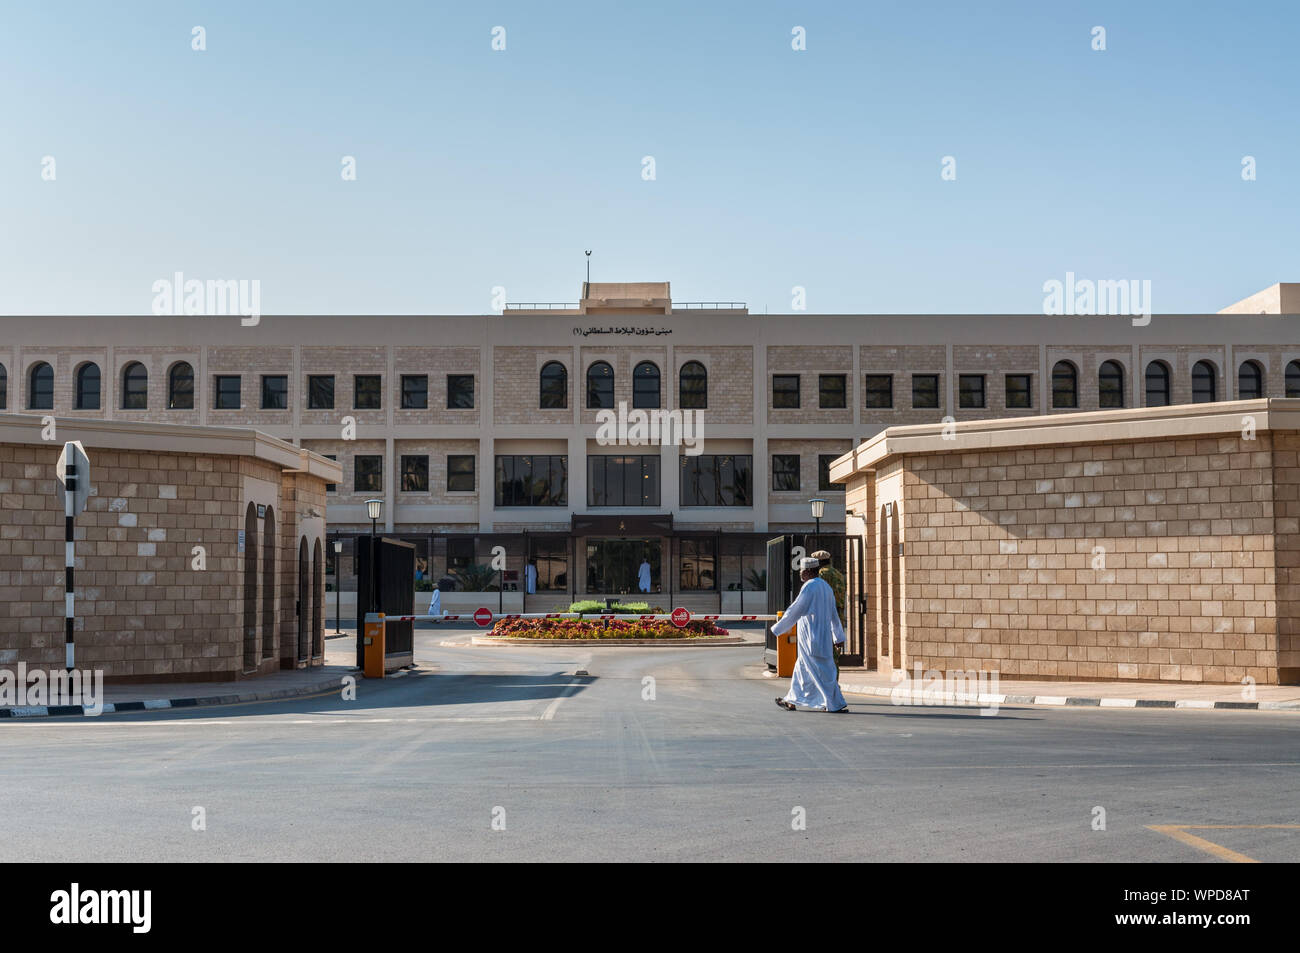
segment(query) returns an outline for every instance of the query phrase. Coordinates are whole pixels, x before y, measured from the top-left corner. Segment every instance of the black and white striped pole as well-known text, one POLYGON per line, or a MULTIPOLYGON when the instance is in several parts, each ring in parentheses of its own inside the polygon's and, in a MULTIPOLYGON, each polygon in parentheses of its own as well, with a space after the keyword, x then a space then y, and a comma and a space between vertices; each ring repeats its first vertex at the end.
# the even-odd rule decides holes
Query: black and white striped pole
POLYGON ((74 630, 75 615, 74 606, 75 517, 84 510, 89 491, 89 461, 79 441, 66 442, 55 468, 57 476, 64 489, 65 517, 65 668, 70 672, 75 668, 75 653, 74 630))

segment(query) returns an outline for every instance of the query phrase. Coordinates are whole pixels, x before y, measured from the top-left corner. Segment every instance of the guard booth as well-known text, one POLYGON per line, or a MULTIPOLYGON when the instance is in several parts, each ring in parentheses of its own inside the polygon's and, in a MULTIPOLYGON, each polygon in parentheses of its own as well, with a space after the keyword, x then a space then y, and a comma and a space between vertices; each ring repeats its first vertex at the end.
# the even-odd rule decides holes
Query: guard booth
MULTIPOLYGON (((845 579, 844 604, 840 619, 845 627, 846 642, 839 659, 841 666, 862 666, 868 654, 870 641, 867 637, 866 569, 863 558, 863 539, 855 535, 824 533, 793 533, 770 539, 767 544, 767 600, 765 610, 769 616, 784 611, 796 597, 802 584, 797 561, 821 549, 831 553, 831 564, 845 579)), ((773 670, 777 665, 777 641, 769 626, 766 634, 764 661, 773 670)))
MULTIPOLYGON (((384 537, 357 536, 354 542, 358 581, 357 604, 357 666, 364 669, 364 620, 367 612, 382 612, 389 616, 415 615, 413 585, 416 551, 414 544, 401 540, 384 537)), ((385 671, 393 671, 413 664, 413 621, 385 623, 385 671)))

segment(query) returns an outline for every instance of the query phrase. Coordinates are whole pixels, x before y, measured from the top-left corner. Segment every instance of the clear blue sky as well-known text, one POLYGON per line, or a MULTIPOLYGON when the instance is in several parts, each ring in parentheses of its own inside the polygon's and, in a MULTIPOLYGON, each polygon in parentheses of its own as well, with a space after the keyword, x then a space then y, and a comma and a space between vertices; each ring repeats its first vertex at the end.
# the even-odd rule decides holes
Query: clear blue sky
POLYGON ((264 313, 487 313, 493 285, 514 301, 576 301, 589 247, 593 280, 671 280, 677 300, 746 300, 754 311, 788 312, 791 286, 804 285, 812 312, 1039 312, 1044 281, 1065 276, 1151 279, 1156 312, 1210 312, 1278 280, 1299 280, 1300 157, 1299 3, 1029 0, 1025 2, 649 3, 130 2, 5 3, 0 19, 0 313, 148 313, 153 281, 181 270, 188 278, 260 278, 264 313), (957 181, 940 180, 942 156, 956 157, 957 181), (358 180, 341 180, 342 156, 356 156, 358 180), (1092 26, 1107 28, 1107 51, 1090 49, 1092 26), (1244 155, 1257 157, 1258 181, 1241 180, 1244 155), (191 51, 192 26, 206 28, 206 52, 191 51), (807 51, 791 50, 793 26, 807 28, 807 51), (491 50, 491 29, 505 26, 507 50, 491 50), (655 157, 657 180, 642 181, 641 158, 655 157), (41 161, 55 157, 57 180, 42 181, 41 161))

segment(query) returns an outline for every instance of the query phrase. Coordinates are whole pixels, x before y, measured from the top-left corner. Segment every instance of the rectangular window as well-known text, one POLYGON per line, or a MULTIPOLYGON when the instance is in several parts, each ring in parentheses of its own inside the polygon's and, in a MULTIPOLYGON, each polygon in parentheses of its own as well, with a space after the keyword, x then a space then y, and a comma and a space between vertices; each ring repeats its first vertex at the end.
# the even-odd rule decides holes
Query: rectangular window
POLYGON ((684 591, 710 591, 717 589, 716 554, 716 538, 694 538, 686 537, 677 539, 680 572, 679 579, 679 590, 684 591))
POLYGON ((354 409, 382 409, 381 375, 354 375, 354 409))
POLYGON ((429 468, 428 457, 424 455, 402 455, 401 460, 401 482, 400 487, 403 492, 429 492, 429 468))
POLYGON ((216 375, 214 383, 214 409, 239 409, 241 405, 241 377, 237 375, 216 375))
POLYGON ((474 405, 474 375, 447 375, 447 409, 472 409, 474 405))
POLYGON ((818 459, 818 492, 841 491, 845 489, 844 485, 833 483, 830 478, 830 467, 832 463, 839 456, 835 454, 819 454, 818 459))
MULTIPOLYGON (((889 409, 893 407, 892 374, 867 374, 864 380, 865 407, 871 409, 889 409)), ((914 378, 914 392, 915 390, 915 376, 914 378)))
POLYGON ((335 379, 333 375, 308 375, 308 409, 334 409, 335 403, 335 379))
POLYGON ((773 408, 800 408, 800 396, 799 375, 773 375, 773 408))
POLYGON ((447 543, 447 571, 467 569, 474 561, 474 541, 473 537, 463 538, 448 538, 447 543))
POLYGON ((354 491, 360 493, 376 493, 382 491, 382 456, 376 455, 359 455, 354 458, 354 491))
POLYGON ((912 379, 912 408, 917 409, 936 409, 940 407, 939 394, 939 376, 935 374, 913 374, 912 379))
POLYGON ((798 491, 800 487, 800 457, 796 454, 777 454, 772 456, 772 491, 798 491))
POLYGON ((959 376, 959 408, 985 408, 985 375, 963 374, 959 376))
POLYGON ((846 393, 847 387, 847 376, 842 374, 820 374, 819 379, 819 409, 843 409, 847 407, 846 393))
POLYGON ((1007 374, 1006 379, 1006 408, 1032 408, 1032 374, 1007 374))
MULTIPOLYGON (((327 483, 325 486, 325 493, 333 493, 337 491, 337 484, 331 483, 327 483)), ((325 458, 333 461, 337 461, 337 454, 323 454, 325 458)), ((332 545, 330 548, 332 552, 332 545)))
POLYGON ((751 507, 751 475, 752 457, 748 455, 701 455, 695 456, 681 456, 681 506, 728 506, 751 507))
POLYGON ((567 506, 567 455, 502 455, 496 457, 495 505, 499 507, 512 506, 567 506))
POLYGON ((599 455, 588 457, 588 506, 660 506, 659 457, 652 455, 638 456, 599 455))
POLYGON ((401 375, 401 396, 400 407, 404 409, 428 409, 428 375, 401 375))
POLYGON ((475 474, 475 455, 448 455, 447 460, 447 489, 451 492, 472 492, 476 489, 475 474))
POLYGON ((284 375, 263 375, 262 380, 261 409, 284 410, 288 408, 288 378, 284 375))

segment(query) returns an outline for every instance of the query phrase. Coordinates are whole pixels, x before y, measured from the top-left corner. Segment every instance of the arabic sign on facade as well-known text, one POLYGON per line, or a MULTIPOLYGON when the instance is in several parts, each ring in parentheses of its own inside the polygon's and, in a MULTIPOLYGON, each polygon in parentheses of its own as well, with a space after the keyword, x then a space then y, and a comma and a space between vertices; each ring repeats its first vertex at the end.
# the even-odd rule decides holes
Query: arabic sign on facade
POLYGON ((609 327, 599 328, 593 327, 585 328, 575 327, 572 333, 576 336, 604 335, 609 334, 642 336, 671 334, 673 329, 630 327, 609 327))

